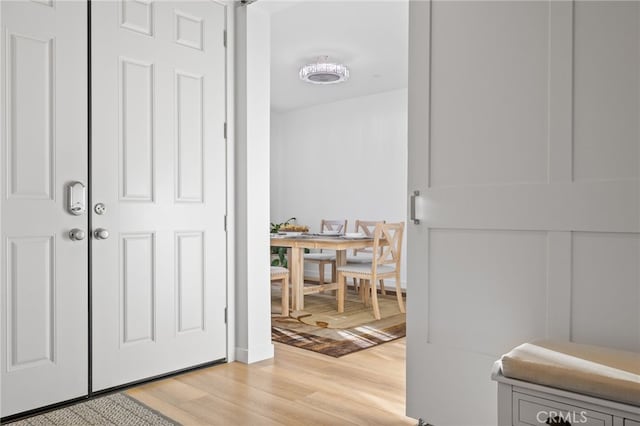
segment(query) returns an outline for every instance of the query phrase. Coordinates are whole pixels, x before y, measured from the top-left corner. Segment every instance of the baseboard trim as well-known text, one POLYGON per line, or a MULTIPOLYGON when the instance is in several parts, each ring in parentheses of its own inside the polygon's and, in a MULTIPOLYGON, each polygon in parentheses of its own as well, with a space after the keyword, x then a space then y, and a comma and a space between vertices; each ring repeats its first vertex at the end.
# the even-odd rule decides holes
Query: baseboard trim
POLYGON ((273 343, 269 343, 271 344, 261 346, 256 348, 248 349, 235 347, 235 361, 240 362, 246 364, 250 364, 268 359, 274 358, 274 347, 273 343))

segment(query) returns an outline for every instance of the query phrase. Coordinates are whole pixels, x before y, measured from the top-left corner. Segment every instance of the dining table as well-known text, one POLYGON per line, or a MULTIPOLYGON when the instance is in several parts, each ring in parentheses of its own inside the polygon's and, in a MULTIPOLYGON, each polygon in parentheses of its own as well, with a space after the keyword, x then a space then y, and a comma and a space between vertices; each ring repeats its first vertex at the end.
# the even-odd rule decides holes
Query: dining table
MULTIPOLYGON (((294 236, 271 234, 271 246, 288 248, 288 261, 292 292, 291 297, 293 311, 300 311, 304 309, 304 295, 333 290, 338 290, 338 313, 343 310, 344 295, 339 294, 346 289, 339 289, 337 282, 308 286, 304 287, 304 255, 305 249, 312 249, 335 250, 336 256, 336 268, 347 264, 347 250, 373 247, 374 241, 373 237, 368 236, 360 237, 350 237, 339 235, 302 234, 294 236)), ((337 276, 333 277, 337 281, 337 276)))

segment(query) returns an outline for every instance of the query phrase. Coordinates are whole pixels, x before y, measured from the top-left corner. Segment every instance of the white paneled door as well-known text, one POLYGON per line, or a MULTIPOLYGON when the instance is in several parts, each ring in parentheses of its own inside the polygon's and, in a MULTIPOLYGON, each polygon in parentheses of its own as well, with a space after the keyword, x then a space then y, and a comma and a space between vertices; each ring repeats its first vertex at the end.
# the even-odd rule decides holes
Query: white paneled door
POLYGON ((409 190, 420 190, 417 206, 421 223, 408 226, 407 414, 435 425, 496 425, 496 385, 490 378, 492 363, 512 347, 536 338, 551 338, 640 351, 640 126, 640 3, 623 1, 417 2, 410 5, 409 162, 409 190))
POLYGON ((0 268, 2 327, 1 352, 1 417, 31 409, 86 395, 88 374, 88 261, 87 214, 73 215, 68 210, 67 185, 75 181, 87 184, 87 9, 83 2, 42 1, 2 1, 0 8, 2 27, 1 70, 2 126, 0 134, 1 242, 0 268), (68 234, 74 228, 85 233, 85 239, 73 240, 68 234))
POLYGON ((226 142, 225 138, 226 90, 225 4, 212 1, 178 2, 136 0, 92 2, 92 32, 89 38, 87 3, 79 1, 1 1, 0 6, 2 29, 0 84, 2 108, 0 156, 0 231, 1 417, 8 416, 87 395, 94 392, 226 358, 226 142), (71 183, 85 190, 69 191, 71 183), (91 145, 87 129, 91 115, 91 145), (90 307, 92 339, 89 343, 90 307))
POLYGON ((181 2, 131 0, 92 2, 92 198, 94 238, 92 247, 93 369, 93 391, 100 390, 208 362, 226 358, 226 244, 225 221, 226 204, 225 135, 225 6, 211 1, 181 2))

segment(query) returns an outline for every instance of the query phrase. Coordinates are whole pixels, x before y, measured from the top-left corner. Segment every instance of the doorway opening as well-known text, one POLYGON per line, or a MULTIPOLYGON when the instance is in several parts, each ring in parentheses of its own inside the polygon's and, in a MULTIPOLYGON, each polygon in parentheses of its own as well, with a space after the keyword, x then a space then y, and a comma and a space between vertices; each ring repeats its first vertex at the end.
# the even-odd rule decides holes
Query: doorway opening
MULTIPOLYGON (((335 220, 348 225, 337 232, 358 233, 366 230, 356 222, 407 222, 407 168, 408 2, 402 1, 285 1, 266 1, 255 4, 270 15, 271 30, 270 209, 272 232, 285 222, 295 223, 312 234, 326 232, 321 226, 322 220, 335 220), (302 79, 301 66, 317 62, 319 58, 348 67, 348 79, 331 84, 310 84, 302 79)), ((373 339, 354 330, 371 328, 384 341, 399 338, 390 329, 378 330, 371 306, 366 305, 355 290, 359 282, 348 278, 345 302, 355 310, 360 303, 359 320, 341 322, 329 315, 316 316, 310 309, 329 310, 336 303, 332 291, 314 293, 314 286, 336 281, 336 271, 330 257, 336 253, 311 249, 303 264, 305 286, 304 309, 297 311, 294 299, 288 319, 322 327, 320 334, 329 339, 347 335, 355 340, 354 349, 362 349, 363 341, 373 339), (328 261, 315 261, 326 256, 328 261), (327 329, 335 329, 332 336, 327 329), (321 307, 315 306, 323 299, 321 307)), ((389 303, 390 315, 402 314, 396 295, 395 279, 387 279, 376 285, 381 301, 389 303)), ((272 336, 275 341, 289 341, 291 329, 272 315, 272 336), (286 328, 281 334, 278 326, 286 328)), ((406 293, 406 227, 401 254, 400 293, 406 293)), ((272 248, 272 265, 289 266, 285 251, 272 248)), ((281 312, 278 289, 274 288, 273 312, 281 312)), ((404 334, 405 321, 403 316, 400 324, 393 324, 404 334)), ((357 251, 347 250, 348 260, 357 255, 357 251)))

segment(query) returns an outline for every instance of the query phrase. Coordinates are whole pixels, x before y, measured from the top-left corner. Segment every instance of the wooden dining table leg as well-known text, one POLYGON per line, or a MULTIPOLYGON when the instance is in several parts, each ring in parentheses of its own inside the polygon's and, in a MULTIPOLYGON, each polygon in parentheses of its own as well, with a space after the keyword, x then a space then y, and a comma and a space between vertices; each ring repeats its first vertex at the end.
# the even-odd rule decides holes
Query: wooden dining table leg
POLYGON ((290 249, 291 253, 290 260, 290 273, 291 277, 293 310, 296 311, 304 310, 304 249, 294 247, 290 249))
POLYGON ((292 248, 288 246, 287 251, 287 266, 289 270, 289 279, 291 287, 290 294, 291 307, 291 311, 295 311, 297 304, 297 295, 296 288, 294 283, 292 263, 292 248))
POLYGON ((345 266, 347 263, 347 251, 345 250, 336 250, 336 268, 341 266, 345 266))
MULTIPOLYGON (((339 287, 337 292, 338 302, 338 312, 344 312, 344 304, 346 296, 346 278, 342 277, 344 278, 338 283, 339 287)), ((336 250, 336 269, 347 264, 347 250, 336 250)))

